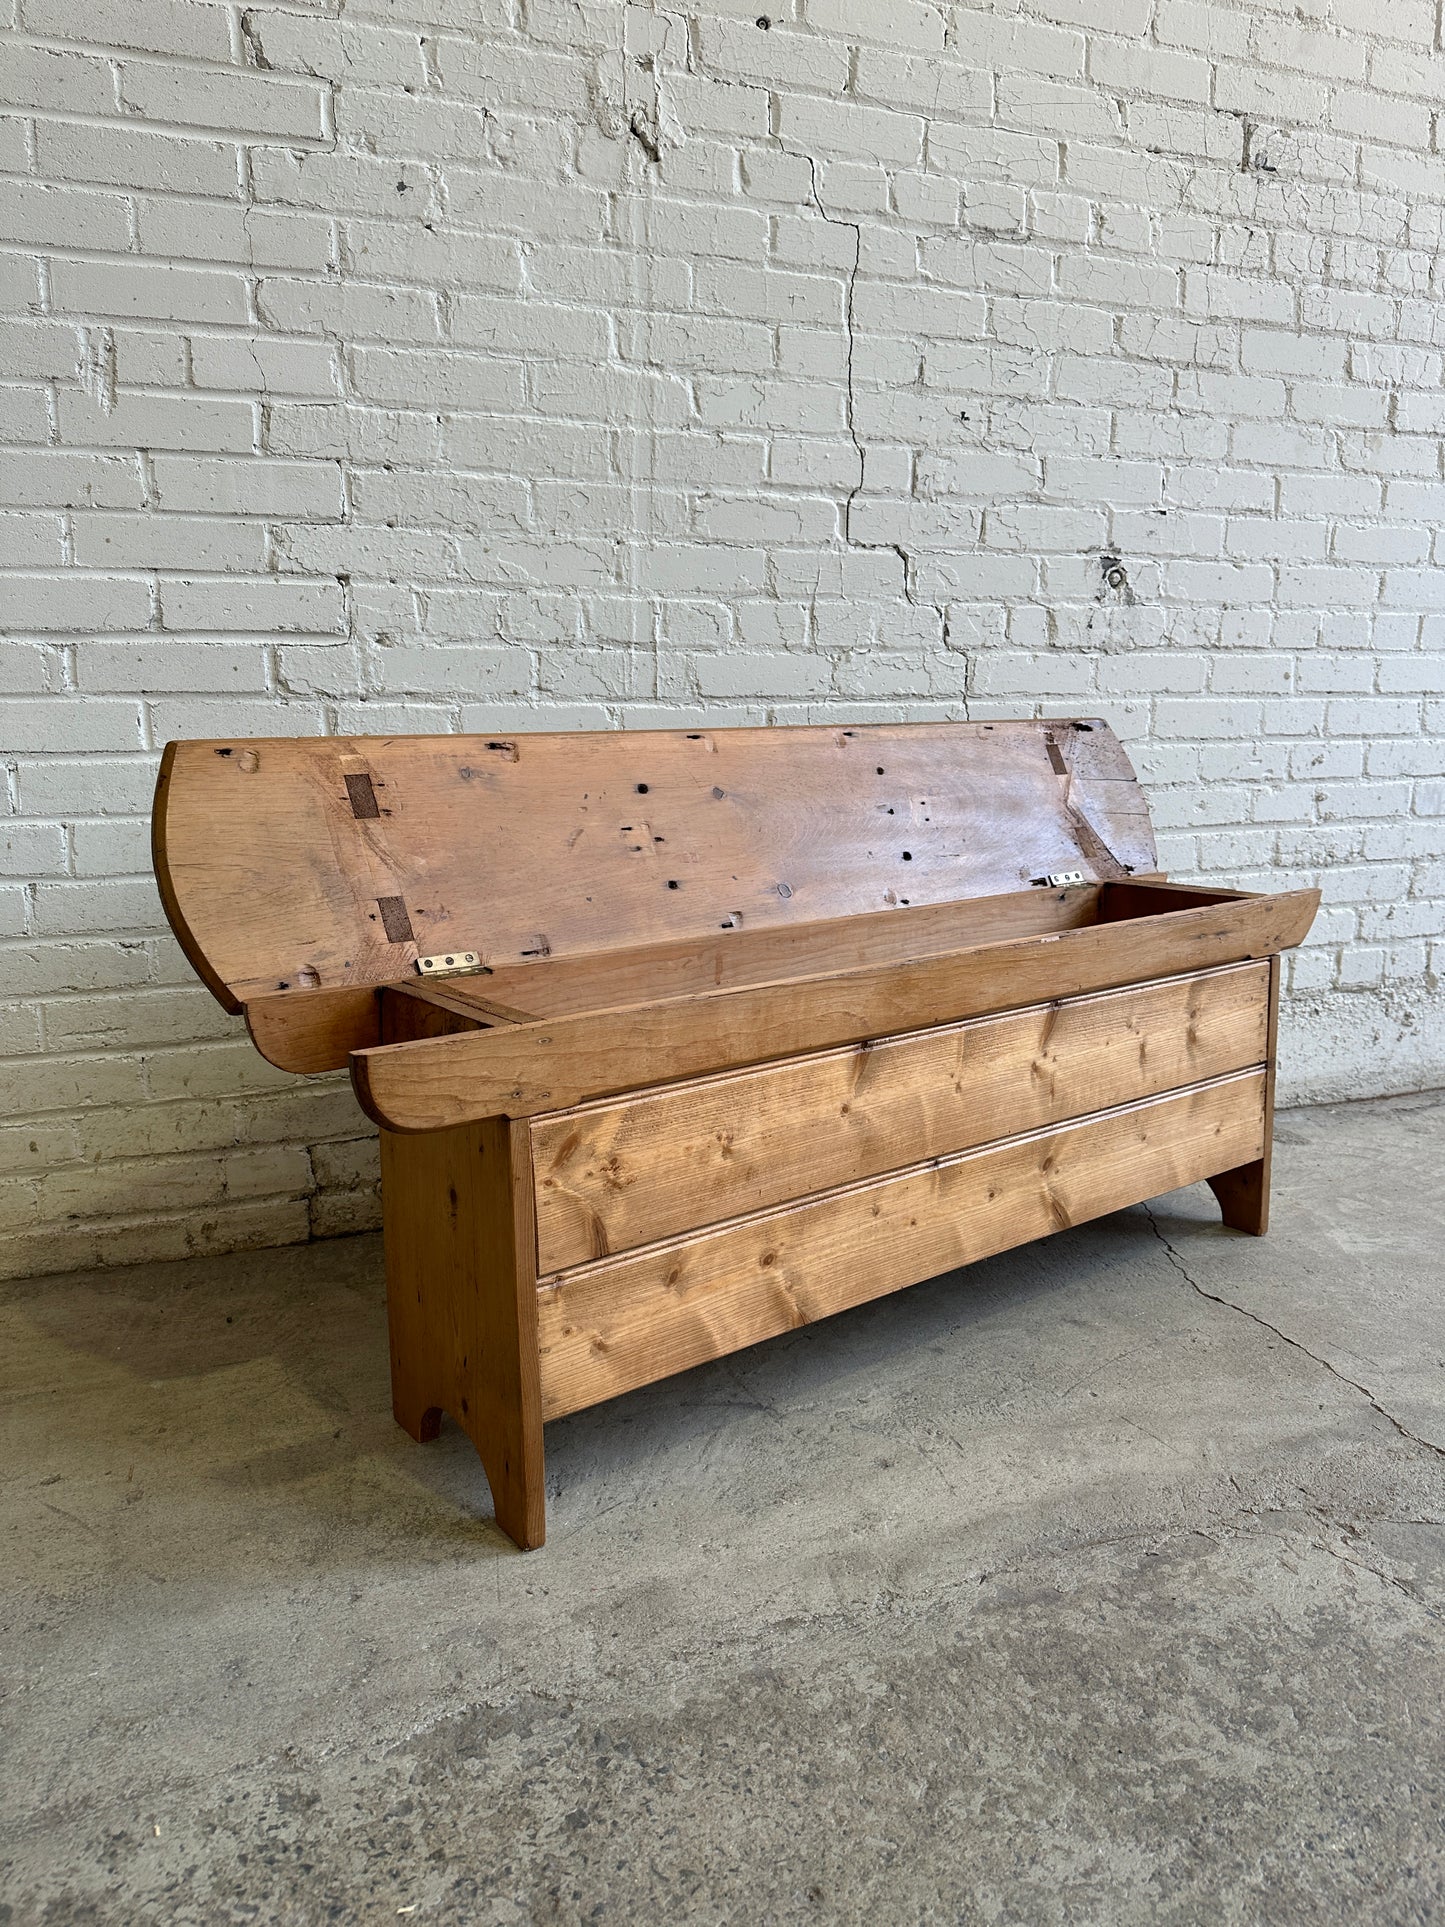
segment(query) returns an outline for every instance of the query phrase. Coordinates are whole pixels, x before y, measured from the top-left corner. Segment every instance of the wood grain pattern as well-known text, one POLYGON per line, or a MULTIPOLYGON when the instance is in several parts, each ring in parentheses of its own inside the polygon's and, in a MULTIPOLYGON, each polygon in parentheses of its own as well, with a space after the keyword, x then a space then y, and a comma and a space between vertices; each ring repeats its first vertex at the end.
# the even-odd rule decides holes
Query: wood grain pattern
POLYGON ((1269 1220, 1276 1070, 1281 974, 1281 958, 1277 955, 1269 959, 1265 1059, 1267 1075, 1263 1148, 1260 1156, 1235 1169, 1213 1175, 1208 1181, 1220 1204, 1224 1225, 1258 1237, 1267 1234, 1269 1220))
POLYGON ((278 1068, 296 1073, 315 1074, 343 1067, 351 1051, 393 1041, 382 1034, 378 991, 369 986, 286 995, 280 994, 250 999, 243 1007, 247 1029, 258 1052, 278 1068))
POLYGON ((1005 1249, 1259 1157, 1264 1132, 1265 1074, 1255 1071, 875 1181, 542 1281, 537 1291, 543 1416, 556 1417, 1005 1249))
POLYGON ((526 1116, 657 1083, 901 1032, 1055 998, 1266 956, 1299 942, 1318 907, 1318 891, 1293 891, 1270 897, 1248 897, 969 949, 933 958, 730 990, 613 1012, 583 1013, 506 1029, 357 1052, 352 1059, 353 1084, 367 1114, 393 1130, 427 1130, 484 1115, 526 1116))
POLYGON ((1268 962, 1026 1009, 663 1089, 641 1097, 537 1118, 532 1125, 539 1270, 558 1270, 719 1221, 1263 1062, 1267 1051, 1268 962))
POLYGON ((630 947, 574 958, 558 958, 454 981, 451 988, 461 1003, 484 1010, 503 997, 536 1019, 625 1006, 868 965, 910 960, 973 945, 1078 927, 1096 920, 1100 886, 1035 889, 999 897, 903 908, 771 929, 741 929, 682 942, 630 947))
POLYGON ((316 989, 252 998, 244 1008, 253 1043, 278 1068, 311 1073, 343 1068, 351 1052, 398 1040, 378 1033, 378 1001, 422 995, 487 1027, 776 979, 785 975, 937 954, 963 944, 1070 928, 1096 919, 1099 885, 1063 890, 1033 890, 1004 897, 917 907, 774 929, 736 930, 722 937, 632 947, 586 956, 555 958, 471 977, 335 990, 316 989))
POLYGON ((1022 891, 1000 897, 918 906, 777 928, 737 929, 707 937, 568 957, 548 958, 437 984, 414 980, 374 993, 364 988, 296 990, 252 998, 245 1006, 247 1024, 258 1050, 281 1069, 312 1073, 344 1067, 351 1052, 394 1040, 379 1035, 376 996, 422 991, 454 1010, 476 1014, 488 1027, 777 980, 782 977, 918 958, 969 945, 1081 926, 1086 923, 1228 900, 1236 893, 1175 886, 1152 894, 1131 884, 1022 891))
POLYGON ((472 1439, 486 1470, 498 1525, 522 1548, 540 1546, 545 1536, 543 1451, 536 1325, 536 1300, 529 1150, 525 1128, 495 1119, 421 1137, 381 1136, 383 1211, 394 1413, 401 1426, 419 1441, 435 1437, 445 1410, 472 1439))
MULTIPOLYGON (((177 765, 184 771, 189 766, 185 745, 173 742, 165 745, 158 771, 150 825, 151 860, 161 902, 174 935, 193 970, 222 1007, 232 1014, 240 1014, 243 1004, 207 953, 203 936, 192 927, 195 907, 204 900, 204 883, 199 877, 183 874, 189 860, 193 865, 192 838, 183 831, 178 837, 172 821, 177 765), (177 881, 174 844, 181 848, 182 882, 177 881)), ((193 813, 188 806, 183 814, 193 813)))
POLYGON ((407 976, 417 953, 466 946, 495 966, 715 934, 724 927, 764 928, 1027 889, 1038 876, 1077 868, 1096 881, 1155 869, 1147 810, 1117 738, 1096 718, 1051 721, 535 735, 190 742, 167 746, 156 793, 153 851, 165 909, 194 967, 228 1009, 257 998, 394 982, 407 976))

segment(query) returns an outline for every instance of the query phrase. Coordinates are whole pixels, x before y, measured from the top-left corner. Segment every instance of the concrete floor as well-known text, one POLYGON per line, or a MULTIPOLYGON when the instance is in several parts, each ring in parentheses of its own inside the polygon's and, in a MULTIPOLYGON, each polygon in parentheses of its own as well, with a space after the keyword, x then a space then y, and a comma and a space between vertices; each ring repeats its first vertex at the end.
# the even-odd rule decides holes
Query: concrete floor
POLYGON ((1283 1116, 1270 1239, 1225 1233, 1202 1187, 1060 1236, 548 1428, 550 1544, 521 1556, 493 1528, 481 1469, 456 1431, 417 1448, 389 1417, 379 1245, 368 1239, 10 1287, 4 1302, 4 1844, 3 1922, 511 1922, 1230 1923, 1439 1923, 1445 1907, 1445 1095, 1283 1116))

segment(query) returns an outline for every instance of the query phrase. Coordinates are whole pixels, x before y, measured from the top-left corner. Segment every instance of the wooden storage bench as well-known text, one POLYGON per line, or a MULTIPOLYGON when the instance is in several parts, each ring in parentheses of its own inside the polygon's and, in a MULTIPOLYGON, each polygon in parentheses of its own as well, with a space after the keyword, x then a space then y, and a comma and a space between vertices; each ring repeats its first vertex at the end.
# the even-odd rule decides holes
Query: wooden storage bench
POLYGON ((1122 748, 1103 721, 170 744, 161 767, 154 822, 156 868, 167 913, 192 965, 273 1064, 304 1073, 350 1066, 359 1101, 380 1126, 394 1412, 414 1438, 431 1438, 449 1412, 479 1449, 501 1527, 522 1547, 544 1540, 543 1422, 981 1257, 1203 1178, 1213 1185, 1228 1225, 1266 1229, 1279 953, 1302 940, 1318 905, 1314 890, 1266 896, 1172 886, 1159 875, 1147 809, 1122 748))

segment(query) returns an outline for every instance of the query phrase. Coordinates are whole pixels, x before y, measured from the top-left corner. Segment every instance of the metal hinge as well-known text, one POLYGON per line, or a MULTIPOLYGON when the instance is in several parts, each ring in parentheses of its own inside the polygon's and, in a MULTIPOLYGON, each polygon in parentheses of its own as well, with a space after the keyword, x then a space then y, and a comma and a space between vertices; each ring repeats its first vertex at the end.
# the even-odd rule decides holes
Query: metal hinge
POLYGON ((1047 874, 1032 880, 1036 887, 1062 888, 1085 885, 1086 879, 1084 873, 1078 869, 1069 871, 1047 874))
POLYGON ((415 960, 415 969, 418 975, 431 979, 479 973, 490 974, 489 968, 480 962, 477 953, 470 951, 460 951, 452 953, 418 956, 415 960))

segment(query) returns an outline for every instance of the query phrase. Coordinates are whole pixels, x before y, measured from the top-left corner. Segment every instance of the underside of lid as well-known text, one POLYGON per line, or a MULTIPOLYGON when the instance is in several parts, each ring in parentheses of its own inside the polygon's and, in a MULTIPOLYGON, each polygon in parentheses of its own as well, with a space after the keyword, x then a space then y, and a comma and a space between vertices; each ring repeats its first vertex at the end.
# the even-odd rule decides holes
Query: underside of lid
POLYGON ((189 742, 168 745, 158 782, 153 833, 157 877, 172 926, 197 972, 229 1010, 265 994, 378 985, 411 977, 418 956, 468 950, 490 966, 1007 893, 1065 877, 1104 882, 1154 870, 1156 858, 1147 805, 1115 734, 1097 718, 1040 721, 516 735, 189 742))

